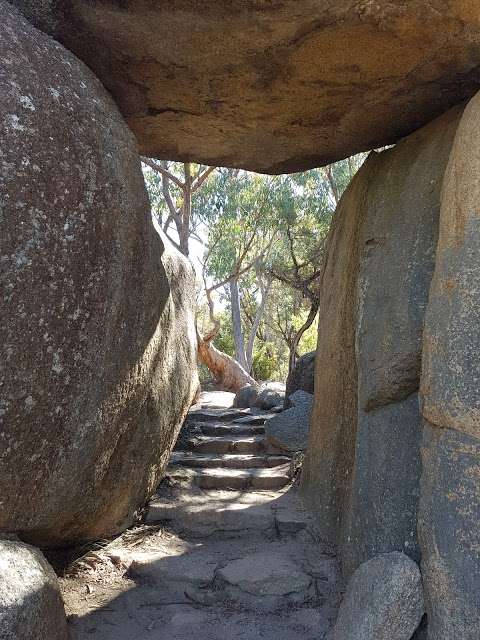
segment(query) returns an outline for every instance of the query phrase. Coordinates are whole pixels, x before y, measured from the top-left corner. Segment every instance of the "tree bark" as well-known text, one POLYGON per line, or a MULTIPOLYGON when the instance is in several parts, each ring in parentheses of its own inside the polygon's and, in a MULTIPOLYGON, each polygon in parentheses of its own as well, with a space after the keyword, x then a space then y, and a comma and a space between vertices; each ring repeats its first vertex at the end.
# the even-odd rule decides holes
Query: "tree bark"
POLYGON ((183 206, 182 206, 180 223, 177 229, 179 237, 179 245, 181 253, 187 257, 189 256, 189 239, 190 235, 191 201, 192 192, 191 188, 192 184, 191 167, 190 163, 184 163, 184 170, 185 180, 183 192, 183 206))
POLYGON ((232 278, 229 283, 231 307, 231 312, 233 333, 235 349, 235 358, 244 370, 248 370, 247 359, 246 361, 244 338, 242 329, 240 305, 238 281, 236 278, 232 278))
POLYGON ((250 373, 252 370, 254 345, 259 326, 265 310, 266 303, 271 285, 271 280, 268 281, 265 287, 263 285, 261 281, 261 275, 258 276, 261 293, 261 300, 256 312, 248 340, 246 350, 246 357, 247 369, 250 373))
POLYGON ((236 392, 245 385, 256 385, 256 382, 235 359, 216 348, 210 340, 205 340, 199 336, 198 339, 198 358, 210 371, 214 377, 217 385, 226 390, 236 392))
POLYGON ((310 309, 309 314, 305 322, 294 335, 292 340, 289 344, 289 367, 288 374, 292 371, 296 364, 298 347, 300 341, 302 337, 305 332, 312 324, 318 312, 319 304, 316 302, 312 304, 310 309))

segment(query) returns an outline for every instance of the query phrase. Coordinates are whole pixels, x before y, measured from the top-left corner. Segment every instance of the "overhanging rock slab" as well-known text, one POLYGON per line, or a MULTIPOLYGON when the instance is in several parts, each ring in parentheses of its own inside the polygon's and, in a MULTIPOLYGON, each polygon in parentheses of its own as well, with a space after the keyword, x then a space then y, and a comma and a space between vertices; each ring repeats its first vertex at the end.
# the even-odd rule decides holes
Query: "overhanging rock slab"
POLYGON ((13 0, 33 22, 69 48, 94 71, 114 97, 138 140, 142 154, 177 160, 196 160, 212 165, 235 166, 268 173, 296 171, 328 163, 361 151, 393 143, 476 91, 480 77, 480 17, 477 0, 396 1, 344 0, 237 0, 232 2, 176 0, 165 3, 125 0, 71 0, 67 2, 13 0))

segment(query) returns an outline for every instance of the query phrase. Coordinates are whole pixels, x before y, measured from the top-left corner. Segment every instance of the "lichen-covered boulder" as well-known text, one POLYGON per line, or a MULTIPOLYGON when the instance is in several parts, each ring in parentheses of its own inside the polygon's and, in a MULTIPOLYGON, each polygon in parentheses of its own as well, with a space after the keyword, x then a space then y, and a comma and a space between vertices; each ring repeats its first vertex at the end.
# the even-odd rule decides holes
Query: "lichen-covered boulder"
POLYGON ((5 640, 70 640, 65 613, 55 573, 38 549, 15 540, 0 540, 0 637, 5 640))
POLYGON ((353 575, 348 584, 346 593, 341 605, 333 633, 329 635, 329 640, 410 640, 421 621, 425 610, 420 570, 415 562, 402 553, 392 552, 374 557, 360 566, 353 575))
POLYGON ((477 0, 381 0, 229 0, 149 2, 90 0, 11 0, 33 20, 85 61, 109 89, 139 140, 142 153, 170 159, 199 160, 211 165, 236 166, 267 172, 295 171, 331 162, 358 152, 393 143, 477 91, 479 80, 480 17, 477 0))
POLYGON ((32 27, 13 6, 0 0, 0 271, 0 479, 1 493, 0 530, 17 532, 39 545, 57 545, 108 536, 126 527, 158 482, 172 446, 196 388, 193 273, 190 264, 154 231, 135 141, 112 99, 91 71, 62 46, 32 27))

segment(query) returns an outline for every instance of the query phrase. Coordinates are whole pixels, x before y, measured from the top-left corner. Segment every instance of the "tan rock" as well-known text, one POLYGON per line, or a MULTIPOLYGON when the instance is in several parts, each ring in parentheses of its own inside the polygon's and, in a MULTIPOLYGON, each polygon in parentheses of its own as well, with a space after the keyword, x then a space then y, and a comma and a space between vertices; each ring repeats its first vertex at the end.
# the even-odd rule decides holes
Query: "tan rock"
POLYGON ((322 514, 320 522, 322 536, 336 542, 338 538, 343 511, 347 505, 350 488, 350 480, 355 458, 355 442, 357 418, 357 369, 355 353, 355 293, 357 284, 359 255, 359 230, 365 211, 361 205, 367 196, 368 183, 377 163, 376 156, 371 156, 354 178, 339 204, 331 226, 322 279, 321 301, 322 311, 319 320, 319 339, 315 364, 315 393, 306 458, 302 472, 302 486, 311 508, 322 514))
POLYGON ((180 160, 193 159, 215 165, 232 165, 265 172, 283 172, 316 166, 398 140, 476 91, 479 80, 480 13, 477 0, 392 1, 353 0, 239 0, 230 2, 178 0, 162 3, 73 0, 69 2, 13 0, 38 25, 59 40, 88 64, 111 92, 136 135, 143 154, 180 160))

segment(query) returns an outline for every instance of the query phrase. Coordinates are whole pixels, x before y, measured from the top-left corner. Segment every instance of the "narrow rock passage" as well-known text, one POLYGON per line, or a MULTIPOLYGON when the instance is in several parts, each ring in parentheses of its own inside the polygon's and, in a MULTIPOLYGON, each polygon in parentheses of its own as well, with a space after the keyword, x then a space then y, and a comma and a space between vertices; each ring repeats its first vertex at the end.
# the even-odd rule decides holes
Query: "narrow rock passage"
POLYGON ((128 532, 97 552, 89 554, 75 565, 61 582, 74 640, 217 640, 231 638, 250 640, 260 638, 322 640, 336 615, 339 587, 338 569, 334 551, 317 539, 313 522, 301 504, 295 488, 291 484, 290 458, 269 449, 265 441, 262 422, 267 415, 223 407, 205 408, 216 400, 208 394, 202 398, 203 406, 191 412, 166 476, 151 502, 143 525, 128 532))

